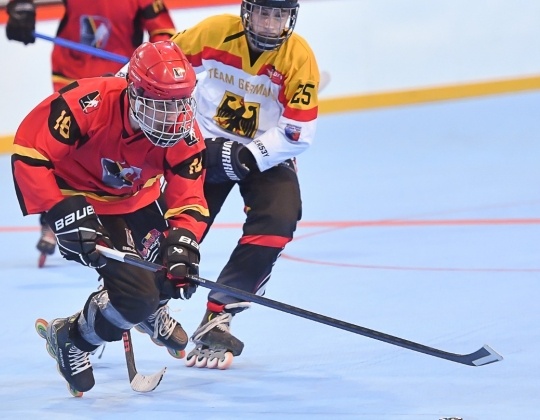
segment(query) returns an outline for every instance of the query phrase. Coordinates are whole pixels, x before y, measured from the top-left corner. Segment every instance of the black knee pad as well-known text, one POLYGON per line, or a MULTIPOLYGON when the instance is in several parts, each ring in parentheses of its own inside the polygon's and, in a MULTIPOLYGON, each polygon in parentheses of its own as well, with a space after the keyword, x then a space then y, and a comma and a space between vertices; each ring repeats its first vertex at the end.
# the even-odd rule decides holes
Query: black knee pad
POLYGON ((160 294, 155 273, 149 271, 141 268, 114 261, 109 261, 105 267, 99 271, 104 278, 104 286, 108 293, 108 297, 112 305, 125 320, 133 324, 137 324, 146 319, 157 309, 160 299, 160 294))

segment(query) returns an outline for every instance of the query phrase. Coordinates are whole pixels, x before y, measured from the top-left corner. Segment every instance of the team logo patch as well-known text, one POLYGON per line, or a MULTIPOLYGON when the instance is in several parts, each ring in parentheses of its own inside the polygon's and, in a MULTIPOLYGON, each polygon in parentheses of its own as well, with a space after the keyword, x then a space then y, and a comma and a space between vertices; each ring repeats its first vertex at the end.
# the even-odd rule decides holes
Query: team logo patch
POLYGON ((285 134, 287 138, 293 141, 298 141, 300 137, 301 131, 301 127, 296 126, 289 124, 287 124, 285 128, 285 134))
POLYGON ((84 113, 88 114, 95 111, 99 108, 101 101, 101 97, 99 91, 95 91, 79 99, 79 103, 84 113))
POLYGON ((101 49, 105 49, 107 45, 111 32, 112 26, 109 20, 100 16, 82 15, 79 20, 80 26, 80 43, 101 49))
POLYGON ((272 67, 267 70, 268 76, 270 78, 271 82, 275 84, 280 85, 283 83, 284 76, 278 71, 273 67, 272 67))
POLYGON ((186 70, 184 68, 178 67, 172 68, 175 79, 184 79, 185 77, 186 70))
POLYGON ((103 170, 102 173, 102 180, 104 184, 110 187, 120 189, 126 187, 130 188, 133 187, 134 183, 141 178, 142 169, 128 164, 124 162, 119 162, 106 158, 102 158, 101 162, 103 170))
POLYGON ((161 232, 155 229, 152 229, 142 240, 142 244, 143 248, 141 252, 142 257, 146 260, 150 259, 151 255, 156 253, 159 251, 160 243, 159 238, 160 240, 161 232))
POLYGON ((189 133, 191 134, 185 138, 184 139, 187 145, 191 147, 199 142, 199 138, 195 135, 193 133, 189 133))

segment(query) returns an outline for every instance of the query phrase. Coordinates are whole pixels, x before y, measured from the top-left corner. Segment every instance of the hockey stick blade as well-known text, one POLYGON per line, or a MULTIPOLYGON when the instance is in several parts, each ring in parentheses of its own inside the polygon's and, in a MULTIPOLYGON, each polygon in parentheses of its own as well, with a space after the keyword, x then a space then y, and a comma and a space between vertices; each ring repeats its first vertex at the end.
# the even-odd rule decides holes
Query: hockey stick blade
MULTIPOLYGON (((190 280, 205 288, 222 292, 246 301, 257 303, 264 306, 307 319, 390 344, 439 358, 470 366, 482 366, 503 360, 503 357, 487 345, 472 353, 466 354, 457 354, 448 352, 367 328, 329 317, 257 295, 196 276, 188 276, 190 280)), ((165 269, 163 266, 108 248, 97 245, 97 249, 106 257, 155 272, 165 269)))
POLYGON ((135 363, 132 343, 130 331, 125 331, 122 336, 124 347, 129 379, 131 387, 134 391, 144 393, 153 391, 160 383, 166 371, 166 367, 158 372, 148 376, 138 373, 135 363))

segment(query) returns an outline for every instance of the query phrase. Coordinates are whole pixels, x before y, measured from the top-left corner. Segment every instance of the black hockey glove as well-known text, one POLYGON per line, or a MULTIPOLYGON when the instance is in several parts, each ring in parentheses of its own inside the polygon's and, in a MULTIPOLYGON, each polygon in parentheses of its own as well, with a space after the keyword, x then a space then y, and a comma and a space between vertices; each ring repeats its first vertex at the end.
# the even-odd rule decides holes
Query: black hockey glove
POLYGON ((206 151, 206 181, 210 183, 221 183, 227 181, 241 181, 252 171, 257 170, 257 165, 255 159, 250 151, 245 146, 238 142, 221 137, 205 139, 206 151))
POLYGON ((32 0, 12 0, 7 5, 8 21, 6 27, 6 34, 8 39, 22 42, 26 45, 35 42, 35 37, 33 33, 35 29, 36 15, 35 7, 32 0))
POLYGON ((82 195, 76 195, 65 199, 58 203, 49 210, 44 218, 53 230, 56 236, 60 252, 65 259, 76 261, 86 266, 94 268, 100 268, 106 265, 107 259, 96 250, 96 244, 114 248, 108 234, 105 229, 101 224, 93 208, 82 195))
POLYGON ((165 285, 167 294, 176 299, 189 299, 197 289, 197 284, 186 279, 186 275, 199 275, 199 262, 200 258, 199 249, 199 245, 191 232, 186 229, 178 228, 171 228, 167 233, 161 249, 161 254, 164 262, 167 267, 167 276, 168 280, 165 285))

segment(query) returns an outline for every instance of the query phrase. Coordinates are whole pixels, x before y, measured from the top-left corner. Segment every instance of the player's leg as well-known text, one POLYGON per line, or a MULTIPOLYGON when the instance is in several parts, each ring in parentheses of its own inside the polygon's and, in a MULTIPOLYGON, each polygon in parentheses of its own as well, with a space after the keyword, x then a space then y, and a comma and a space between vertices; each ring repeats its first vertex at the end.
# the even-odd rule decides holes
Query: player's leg
MULTIPOLYGON (((55 319, 49 322, 42 320, 36 321, 36 327, 41 336, 47 340, 47 348, 58 364, 58 369, 69 385, 74 395, 90 390, 95 384, 89 354, 104 343, 121 340, 123 331, 128 330, 151 315, 156 309, 159 303, 159 292, 155 284, 154 274, 146 270, 111 260, 106 265, 96 271, 103 277, 104 286, 102 290, 92 293, 87 300, 83 310, 69 317, 55 319)), ((114 240, 116 232, 109 231, 114 244, 118 246, 120 242, 114 240)))
MULTIPOLYGON (((131 230, 135 249, 144 259, 161 264, 160 249, 162 234, 168 227, 167 223, 164 218, 165 206, 161 199, 146 207, 125 217, 126 222, 131 230)), ((168 303, 170 297, 161 293, 158 308, 144 320, 135 326, 138 331, 148 334, 154 343, 160 346, 165 346, 170 354, 176 358, 183 358, 185 354, 184 350, 188 342, 187 334, 179 322, 170 315, 168 303)), ((158 288, 167 280, 162 273, 156 273, 155 281, 158 288)))
MULTIPOLYGON (((239 184, 245 205, 247 218, 243 228, 243 234, 238 244, 233 251, 228 262, 218 277, 216 282, 253 293, 262 295, 276 261, 285 246, 292 238, 301 214, 301 201, 298 180, 293 163, 289 161, 263 172, 251 174, 239 184)), ((229 352, 228 360, 232 361, 231 355, 236 356, 240 354, 244 344, 230 333, 230 324, 233 316, 247 308, 246 303, 220 292, 210 292, 206 312, 200 325, 191 338, 197 346, 188 356, 186 362, 188 366, 204 366, 226 368, 231 363, 224 360, 225 354, 229 352)))

